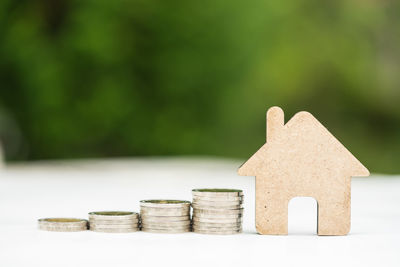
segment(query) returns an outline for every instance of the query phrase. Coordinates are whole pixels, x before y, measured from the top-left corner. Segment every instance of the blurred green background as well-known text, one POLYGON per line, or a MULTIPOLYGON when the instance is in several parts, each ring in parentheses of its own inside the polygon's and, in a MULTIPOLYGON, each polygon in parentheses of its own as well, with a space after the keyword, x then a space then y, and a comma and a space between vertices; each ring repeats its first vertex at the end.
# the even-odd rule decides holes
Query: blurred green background
POLYGON ((231 157, 245 159, 257 150, 265 141, 265 112, 271 105, 279 105, 285 110, 287 120, 299 110, 309 110, 373 172, 400 173, 400 2, 395 0, 380 1, 340 0, 333 1, 301 0, 262 1, 258 0, 240 1, 205 0, 201 1, 121 0, 29 0, 1 0, 0 8, 0 134, 8 160, 35 160, 39 159, 165 155, 205 155, 231 157))

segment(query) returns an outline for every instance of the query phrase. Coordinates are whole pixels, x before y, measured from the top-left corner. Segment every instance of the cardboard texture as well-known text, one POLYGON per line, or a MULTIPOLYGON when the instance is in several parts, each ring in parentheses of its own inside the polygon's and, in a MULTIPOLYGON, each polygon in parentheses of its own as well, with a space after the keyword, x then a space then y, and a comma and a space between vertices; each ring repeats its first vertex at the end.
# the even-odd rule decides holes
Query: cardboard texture
POLYGON ((314 117, 309 112, 298 112, 291 120, 285 124, 283 110, 278 107, 271 107, 267 113, 267 142, 237 170, 240 175, 256 177, 256 231, 261 234, 288 235, 288 205, 291 198, 298 197, 313 197, 318 202, 318 226, 317 231, 318 235, 346 235, 350 229, 350 222, 351 176, 369 176, 369 171, 314 117))

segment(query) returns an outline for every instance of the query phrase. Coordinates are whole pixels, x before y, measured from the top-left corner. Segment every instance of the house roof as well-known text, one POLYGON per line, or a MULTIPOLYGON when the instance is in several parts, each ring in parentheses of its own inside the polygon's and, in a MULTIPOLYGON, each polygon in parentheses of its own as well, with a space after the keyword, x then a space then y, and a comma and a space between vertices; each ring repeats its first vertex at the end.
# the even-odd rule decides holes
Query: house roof
POLYGON ((337 169, 342 169, 348 172, 352 176, 368 176, 370 171, 355 157, 311 114, 303 111, 293 116, 285 125, 283 121, 283 111, 278 107, 272 107, 267 113, 267 142, 251 157, 240 167, 238 171, 240 175, 256 176, 269 162, 275 158, 281 160, 299 159, 299 154, 302 159, 305 158, 314 159, 319 162, 327 161, 337 169), (292 156, 297 153, 297 157, 292 156), (277 153, 280 154, 278 158, 277 153))

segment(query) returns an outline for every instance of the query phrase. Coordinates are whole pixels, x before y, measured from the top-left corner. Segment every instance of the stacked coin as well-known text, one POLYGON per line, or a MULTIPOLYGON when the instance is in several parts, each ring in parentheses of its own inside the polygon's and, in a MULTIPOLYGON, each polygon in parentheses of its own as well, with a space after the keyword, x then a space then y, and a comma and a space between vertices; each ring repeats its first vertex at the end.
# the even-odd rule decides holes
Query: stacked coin
POLYGON ((244 196, 242 190, 230 189, 194 189, 192 192, 193 199, 192 203, 193 211, 193 231, 197 233, 208 234, 236 234, 242 232, 242 223, 243 209, 242 205, 244 196))
POLYGON ((140 201, 141 211, 141 225, 142 231, 148 232, 161 233, 179 233, 190 232, 191 228, 190 211, 190 201, 174 200, 144 200, 140 201))
POLYGON ((83 219, 67 218, 46 218, 42 219, 38 220, 39 229, 42 230, 48 231, 67 232, 71 232, 82 231, 87 230, 87 227, 88 221, 83 219))
POLYGON ((118 233, 135 232, 139 230, 139 214, 135 212, 115 211, 103 211, 99 212, 89 212, 89 220, 90 230, 98 232, 118 233))

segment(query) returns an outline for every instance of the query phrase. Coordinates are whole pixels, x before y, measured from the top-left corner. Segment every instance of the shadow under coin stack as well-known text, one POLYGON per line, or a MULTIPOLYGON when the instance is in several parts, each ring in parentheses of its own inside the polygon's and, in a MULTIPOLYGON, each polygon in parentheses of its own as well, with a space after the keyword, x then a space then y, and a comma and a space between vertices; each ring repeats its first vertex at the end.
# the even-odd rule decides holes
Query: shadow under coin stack
POLYGON ((135 232, 139 230, 139 214, 135 212, 113 211, 104 211, 100 212, 89 212, 89 220, 90 230, 98 232, 116 233, 120 233, 135 232))
POLYGON ((146 232, 161 233, 182 233, 191 231, 190 208, 190 201, 174 200, 140 200, 141 214, 141 227, 142 231, 146 232))
POLYGON ((236 234, 242 232, 242 223, 243 209, 242 205, 243 201, 243 194, 242 190, 230 189, 194 189, 192 192, 193 199, 192 203, 193 211, 193 231, 197 233, 206 234, 236 234))

